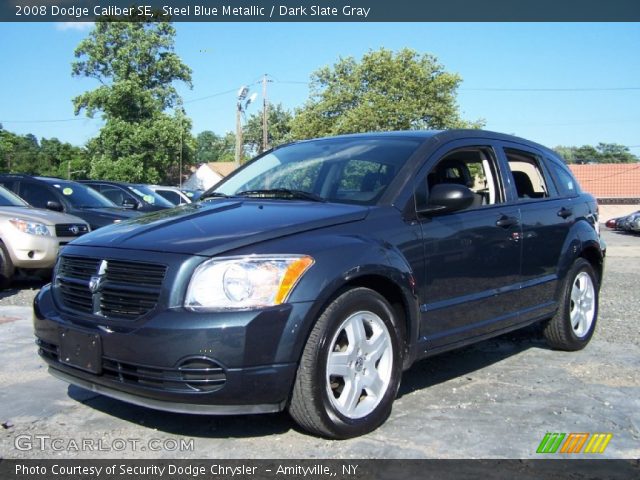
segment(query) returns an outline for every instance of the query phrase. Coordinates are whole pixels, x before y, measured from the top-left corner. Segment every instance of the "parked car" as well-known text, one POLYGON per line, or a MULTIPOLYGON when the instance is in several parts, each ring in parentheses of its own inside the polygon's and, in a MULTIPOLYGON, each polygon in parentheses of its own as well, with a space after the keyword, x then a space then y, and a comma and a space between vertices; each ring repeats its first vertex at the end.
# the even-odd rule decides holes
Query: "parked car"
POLYGON ((618 220, 617 224, 619 224, 621 229, 627 232, 634 233, 640 233, 640 211, 633 213, 618 220))
POLYGON ((161 210, 174 207, 173 204, 155 192, 146 185, 142 184, 134 184, 122 182, 95 180, 83 180, 81 182, 96 190, 116 204, 123 207, 137 210, 141 212, 149 212, 161 210))
POLYGON ((580 350, 589 343, 596 325, 605 251, 598 229, 598 209, 593 197, 581 191, 573 175, 556 153, 540 145, 512 136, 473 130, 361 134, 303 141, 272 149, 248 163, 205 193, 199 202, 89 233, 64 249, 51 285, 43 287, 34 303, 36 336, 40 354, 57 378, 108 396, 155 409, 203 414, 231 414, 288 411, 305 430, 330 438, 346 438, 370 432, 386 421, 398 390, 403 371, 417 360, 541 321, 549 345, 560 350, 580 350))
POLYGON ((31 207, 21 199, 3 187, 0 187, 0 288, 6 288, 10 283, 17 269, 39 273, 42 277, 49 276, 57 258, 60 248, 72 240, 88 232, 90 226, 80 218, 65 214, 31 207))
POLYGON ((635 233, 640 232, 640 211, 637 211, 628 215, 611 219, 606 222, 605 226, 612 229, 622 231, 626 231, 631 233, 635 233))
POLYGON ((613 218, 606 221, 605 226, 608 228, 616 230, 620 229, 620 227, 618 225, 619 220, 624 217, 615 217, 617 218, 613 218))
POLYGON ((127 210, 117 206, 112 202, 92 189, 77 182, 49 177, 37 177, 19 174, 0 174, 0 184, 20 197, 34 207, 67 213, 81 218, 90 225, 92 230, 127 219, 139 216, 140 213, 127 210))
POLYGON ((194 195, 191 191, 184 191, 177 187, 166 186, 158 185, 147 185, 148 188, 152 190, 175 206, 192 203, 192 199, 194 195))

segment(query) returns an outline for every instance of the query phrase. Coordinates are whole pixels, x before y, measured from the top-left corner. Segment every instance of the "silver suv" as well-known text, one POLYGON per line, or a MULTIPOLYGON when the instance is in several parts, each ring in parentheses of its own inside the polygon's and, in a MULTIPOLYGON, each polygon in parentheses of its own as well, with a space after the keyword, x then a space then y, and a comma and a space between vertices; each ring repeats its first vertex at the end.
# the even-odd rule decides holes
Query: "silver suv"
POLYGON ((77 217, 57 212, 32 207, 7 189, 0 187, 0 288, 6 288, 10 283, 16 269, 38 270, 45 273, 54 267, 60 247, 66 244, 75 238, 88 232, 90 228, 86 222, 77 217))

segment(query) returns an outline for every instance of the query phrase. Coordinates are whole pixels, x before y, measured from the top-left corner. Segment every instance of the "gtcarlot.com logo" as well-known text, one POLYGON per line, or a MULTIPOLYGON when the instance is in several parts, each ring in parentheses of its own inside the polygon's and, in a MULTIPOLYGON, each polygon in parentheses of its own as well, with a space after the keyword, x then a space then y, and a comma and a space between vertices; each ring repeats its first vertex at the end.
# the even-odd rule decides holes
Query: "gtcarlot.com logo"
POLYGON ((59 438, 44 434, 20 434, 15 437, 14 446, 17 450, 24 451, 38 450, 43 451, 60 451, 83 452, 99 451, 114 452, 130 451, 134 452, 143 451, 169 451, 173 452, 194 451, 194 439, 172 438, 153 438, 149 439, 131 438, 115 438, 111 439, 97 438, 59 438))
POLYGON ((568 433, 546 433, 539 446, 536 452, 544 454, 552 454, 556 453, 567 454, 575 454, 579 453, 590 454, 603 454, 613 436, 611 433, 568 433))

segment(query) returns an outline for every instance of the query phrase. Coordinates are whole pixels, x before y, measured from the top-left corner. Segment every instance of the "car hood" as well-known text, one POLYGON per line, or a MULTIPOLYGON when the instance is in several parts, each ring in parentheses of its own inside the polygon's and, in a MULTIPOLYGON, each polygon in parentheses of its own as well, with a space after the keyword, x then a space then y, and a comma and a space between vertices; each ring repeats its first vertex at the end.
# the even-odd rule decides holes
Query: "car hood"
POLYGON ((84 236, 75 241, 75 245, 123 248, 210 256, 252 244, 305 231, 361 220, 368 214, 368 207, 340 204, 318 203, 302 201, 270 201, 251 199, 216 199, 161 211, 118 224, 105 227, 84 236))
POLYGON ((16 217, 48 225, 77 223, 78 224, 86 224, 86 222, 79 217, 67 214, 44 209, 28 207, 0 207, 0 216, 8 218, 12 218, 16 217))

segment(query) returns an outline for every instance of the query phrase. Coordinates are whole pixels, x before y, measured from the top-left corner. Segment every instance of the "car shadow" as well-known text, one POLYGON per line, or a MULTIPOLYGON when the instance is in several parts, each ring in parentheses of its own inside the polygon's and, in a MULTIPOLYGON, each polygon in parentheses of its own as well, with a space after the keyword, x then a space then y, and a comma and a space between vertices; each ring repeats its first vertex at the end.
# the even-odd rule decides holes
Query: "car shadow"
POLYGON ((201 415, 166 412, 143 407, 131 404, 95 393, 76 386, 71 385, 68 389, 69 397, 94 409, 125 421, 143 426, 151 429, 173 434, 201 438, 242 438, 267 436, 285 433, 296 426, 285 412, 259 415, 201 415))
POLYGON ((21 290, 39 290, 42 286, 48 282, 48 280, 44 280, 40 278, 23 276, 13 280, 9 288, 0 291, 0 300, 14 296, 19 294, 21 290))
MULTIPOLYGON (((131 404, 95 393, 73 385, 68 388, 69 397, 89 407, 127 422, 171 434, 202 438, 241 438, 262 437, 286 433, 291 430, 302 431, 286 412, 257 415, 200 415, 163 412, 131 404)), ((404 373, 398 397, 469 374, 510 357, 530 348, 546 348, 538 327, 529 327, 525 329, 481 342, 472 346, 441 354, 415 364, 411 369, 404 373)))
POLYGON ((408 370, 404 373, 397 399, 410 393, 446 382, 453 379, 466 376, 532 348, 550 349, 542 336, 541 326, 537 324, 465 347, 440 354, 417 362, 408 370))

